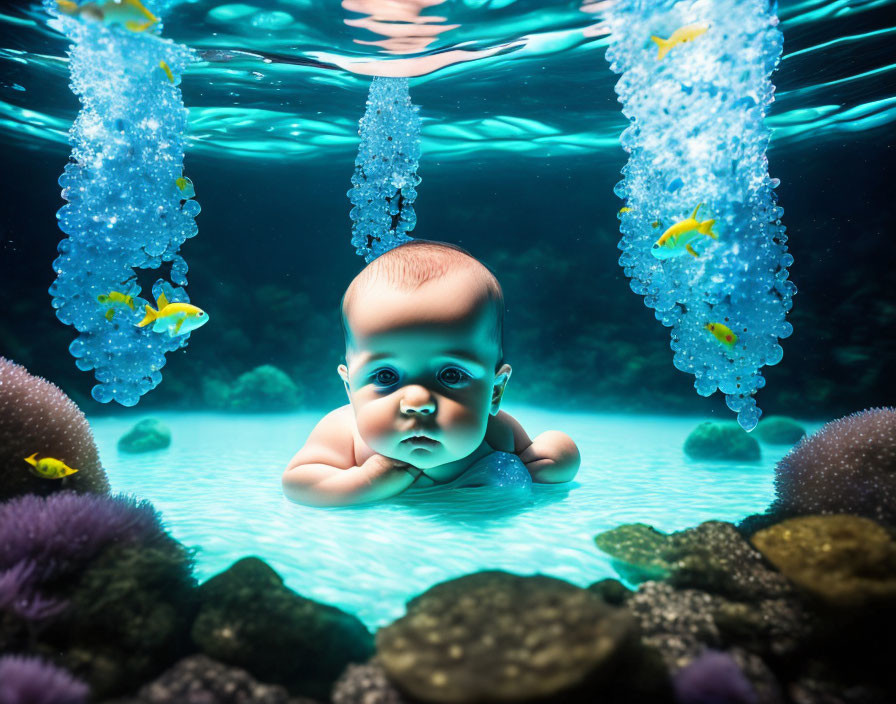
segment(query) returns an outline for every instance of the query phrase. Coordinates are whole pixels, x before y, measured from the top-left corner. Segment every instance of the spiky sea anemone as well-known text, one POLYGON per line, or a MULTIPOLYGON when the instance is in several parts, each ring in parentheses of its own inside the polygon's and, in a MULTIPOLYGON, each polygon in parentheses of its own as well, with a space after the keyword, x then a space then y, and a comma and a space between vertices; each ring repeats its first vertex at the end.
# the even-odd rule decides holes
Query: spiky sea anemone
POLYGON ((769 510, 772 514, 784 517, 815 514, 846 513, 867 517, 888 525, 896 525, 896 409, 888 407, 870 409, 830 422, 813 435, 805 438, 777 465, 775 479, 776 499, 769 510))
POLYGON ((109 488, 89 425, 83 413, 65 393, 53 384, 40 377, 32 375, 23 367, 0 356, 0 501, 26 493, 47 494, 62 488, 83 492, 105 493, 109 488), (38 458, 53 457, 80 471, 62 480, 48 480, 32 475, 24 458, 38 452, 38 458))
POLYGON ((0 657, 0 704, 81 704, 87 700, 88 686, 65 671, 39 658, 13 655, 0 657))

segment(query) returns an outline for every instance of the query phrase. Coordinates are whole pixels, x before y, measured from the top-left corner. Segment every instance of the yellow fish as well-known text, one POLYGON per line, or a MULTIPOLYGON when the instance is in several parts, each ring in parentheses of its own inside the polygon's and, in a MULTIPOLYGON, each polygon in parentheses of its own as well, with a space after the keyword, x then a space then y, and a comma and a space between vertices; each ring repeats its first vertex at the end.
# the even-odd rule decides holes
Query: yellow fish
POLYGON ((708 30, 708 26, 697 24, 690 24, 679 28, 667 39, 656 36, 651 36, 651 40, 657 44, 658 48, 658 53, 657 60, 662 60, 671 49, 678 45, 692 41, 703 34, 708 30))
POLYGON ((716 220, 712 219, 701 222, 696 221, 697 213, 704 203, 700 203, 696 206, 691 217, 680 221, 670 226, 654 244, 651 251, 654 257, 661 260, 671 259, 688 253, 695 258, 699 256, 690 243, 702 234, 714 239, 718 239, 716 234, 711 230, 716 220))
POLYGON ((628 212, 630 212, 632 210, 631 208, 626 206, 619 209, 618 214, 622 214, 628 212))
POLYGON ((133 32, 143 32, 159 22, 159 18, 152 13, 138 0, 96 0, 80 5, 72 0, 56 0, 57 8, 60 13, 73 17, 79 17, 97 20, 109 25, 118 24, 133 32))
POLYGON ((730 349, 737 343, 738 337, 732 330, 722 323, 708 323, 703 327, 714 335, 714 337, 721 343, 730 349))
POLYGON ((175 80, 172 72, 170 68, 167 63, 163 59, 159 63, 160 68, 163 70, 166 76, 170 83, 174 84, 175 80))
POLYGON ((30 472, 37 476, 46 479, 61 479, 80 471, 66 465, 63 461, 49 457, 39 459, 34 459, 38 453, 35 452, 30 456, 23 459, 31 466, 30 472))
POLYGON ((131 310, 135 310, 135 305, 132 296, 116 291, 111 291, 107 294, 100 294, 97 298, 100 304, 110 305, 104 317, 110 321, 113 319, 115 311, 114 304, 123 304, 128 306, 131 310))
POLYGON ((184 199, 189 199, 195 197, 195 189, 192 181, 187 177, 182 176, 175 180, 176 185, 182 193, 184 199))
POLYGON ((183 302, 169 303, 165 295, 161 294, 157 300, 157 311, 148 305, 145 306, 146 314, 143 320, 137 325, 143 327, 153 322, 153 332, 167 332, 170 337, 189 333, 205 324, 209 318, 207 314, 199 308, 191 304, 183 302))

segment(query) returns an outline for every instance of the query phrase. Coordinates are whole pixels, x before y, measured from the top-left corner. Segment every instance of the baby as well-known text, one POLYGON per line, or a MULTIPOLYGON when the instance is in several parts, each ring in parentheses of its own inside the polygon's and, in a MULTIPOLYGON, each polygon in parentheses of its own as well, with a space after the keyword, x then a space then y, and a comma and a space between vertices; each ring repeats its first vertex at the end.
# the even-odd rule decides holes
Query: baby
POLYGON ((547 430, 532 441, 517 420, 498 408, 512 369, 502 357, 504 303, 502 288, 493 274, 473 256, 453 245, 419 239, 396 247, 374 260, 354 278, 342 299, 342 314, 346 363, 338 366, 350 403, 330 412, 314 428, 306 442, 289 463, 282 479, 284 494, 293 501, 314 506, 341 506, 380 500, 414 489, 456 482, 473 465, 494 452, 512 453, 536 483, 568 482, 578 471, 580 457, 577 447, 565 433, 547 430))

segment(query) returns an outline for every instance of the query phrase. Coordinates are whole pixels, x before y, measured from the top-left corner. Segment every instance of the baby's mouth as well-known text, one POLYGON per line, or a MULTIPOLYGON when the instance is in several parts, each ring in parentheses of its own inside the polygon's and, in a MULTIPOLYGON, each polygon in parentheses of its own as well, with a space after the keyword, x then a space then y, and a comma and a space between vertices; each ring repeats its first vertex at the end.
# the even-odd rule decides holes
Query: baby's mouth
POLYGON ((439 444, 437 441, 425 435, 414 435, 408 437, 401 441, 401 444, 413 444, 425 446, 427 445, 431 446, 439 444))

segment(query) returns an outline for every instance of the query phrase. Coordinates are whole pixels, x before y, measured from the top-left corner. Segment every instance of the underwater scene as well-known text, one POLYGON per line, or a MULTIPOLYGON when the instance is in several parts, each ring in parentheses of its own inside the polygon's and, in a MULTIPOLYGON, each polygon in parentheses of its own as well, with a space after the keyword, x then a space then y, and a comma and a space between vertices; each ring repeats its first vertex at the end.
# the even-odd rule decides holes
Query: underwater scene
POLYGON ((893 704, 896 699, 896 268, 892 245, 896 134, 896 0, 245 0, 11 0, 0 5, 0 293, 0 704, 593 704, 893 704))

